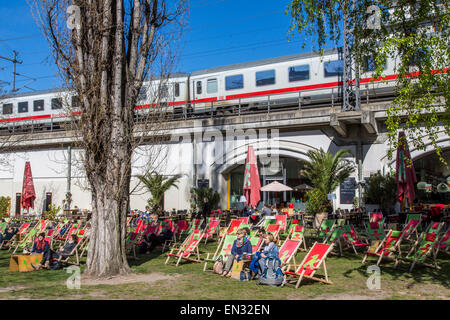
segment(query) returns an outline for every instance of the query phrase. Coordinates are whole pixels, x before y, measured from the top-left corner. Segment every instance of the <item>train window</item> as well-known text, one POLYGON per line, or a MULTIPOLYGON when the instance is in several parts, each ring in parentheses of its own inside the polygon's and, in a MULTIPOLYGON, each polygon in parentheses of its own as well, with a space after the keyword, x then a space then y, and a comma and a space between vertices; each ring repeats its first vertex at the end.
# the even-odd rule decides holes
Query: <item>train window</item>
POLYGON ((62 109, 62 102, 61 98, 52 98, 51 101, 51 109, 54 110, 58 109, 62 109))
POLYGON ((71 99, 71 105, 73 109, 81 107, 80 106, 80 100, 78 96, 72 96, 71 99))
POLYGON ((275 84, 275 70, 268 70, 264 71, 256 72, 256 86, 261 86, 275 84))
POLYGON ((3 115, 12 114, 13 112, 13 104, 11 103, 7 103, 9 104, 3 104, 3 115))
POLYGON ((289 82, 293 82, 297 81, 308 80, 310 79, 310 76, 309 65, 301 65, 297 66, 289 67, 288 72, 289 70, 289 82))
MULTIPOLYGON (((369 55, 371 56, 366 56, 363 58, 362 65, 362 71, 365 72, 370 72, 375 71, 376 67, 376 61, 373 55, 369 55)), ((386 63, 386 59, 385 58, 383 65, 383 70, 385 70, 387 65, 386 63)))
POLYGON ((339 76, 343 75, 344 65, 344 61, 342 60, 335 60, 333 61, 325 62, 324 65, 324 76, 326 77, 330 77, 339 76))
POLYGON ((43 111, 44 109, 44 100, 37 100, 33 101, 33 110, 34 112, 39 111, 43 111))
POLYGON ((238 74, 240 75, 227 76, 225 79, 226 90, 231 90, 240 89, 244 87, 244 81, 243 74, 238 74))
POLYGON ((207 82, 207 92, 208 94, 212 93, 216 93, 218 90, 218 82, 216 78, 212 79, 208 79, 207 82))
POLYGON ((180 83, 176 82, 178 83, 175 83, 174 88, 174 93, 175 97, 179 97, 180 95, 180 83))
POLYGON ((202 95, 202 83, 201 81, 197 81, 196 84, 196 94, 200 95, 201 93, 202 95))
POLYGON ((167 98, 169 95, 169 89, 167 84, 161 84, 161 89, 160 87, 161 92, 160 94, 160 98, 167 98))
POLYGON ((139 101, 143 101, 147 99, 147 97, 146 88, 141 88, 138 95, 138 99, 139 101))
POLYGON ((20 113, 24 113, 28 112, 28 102, 19 102, 18 105, 18 112, 20 113))

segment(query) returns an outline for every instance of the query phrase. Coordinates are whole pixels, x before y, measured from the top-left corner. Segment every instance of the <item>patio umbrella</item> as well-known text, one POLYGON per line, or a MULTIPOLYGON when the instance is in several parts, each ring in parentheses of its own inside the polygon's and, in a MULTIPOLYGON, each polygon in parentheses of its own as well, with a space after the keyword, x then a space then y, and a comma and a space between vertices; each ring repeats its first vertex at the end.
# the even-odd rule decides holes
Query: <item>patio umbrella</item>
POLYGON ((34 202, 36 198, 32 175, 30 162, 28 160, 25 164, 22 193, 22 208, 27 210, 27 213, 30 207, 34 209, 34 202))
POLYGON ((290 191, 294 190, 292 188, 280 183, 276 181, 273 182, 261 188, 261 191, 272 192, 279 192, 290 191))
POLYGON ((413 202, 415 198, 414 184, 417 182, 417 178, 411 158, 408 145, 404 131, 400 131, 398 138, 399 144, 397 149, 396 164, 396 172, 397 194, 398 199, 401 203, 406 197, 410 206, 413 202))
POLYGON ((246 198, 246 203, 251 206, 256 206, 260 200, 260 191, 261 187, 256 158, 254 150, 252 146, 249 146, 248 149, 244 175, 243 191, 246 198))
POLYGON ((293 188, 296 190, 310 190, 314 189, 310 186, 306 184, 301 184, 293 188))

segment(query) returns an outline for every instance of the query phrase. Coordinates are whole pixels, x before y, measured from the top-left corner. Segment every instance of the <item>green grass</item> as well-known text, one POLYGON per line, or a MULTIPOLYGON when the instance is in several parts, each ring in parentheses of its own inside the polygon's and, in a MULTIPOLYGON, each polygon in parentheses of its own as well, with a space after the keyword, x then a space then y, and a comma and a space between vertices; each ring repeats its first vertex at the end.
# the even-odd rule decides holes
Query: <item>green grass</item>
MULTIPOLYGON (((129 259, 129 263, 134 273, 160 273, 169 276, 169 280, 164 280, 148 283, 129 283, 117 285, 107 285, 83 286, 78 290, 71 290, 66 287, 66 280, 70 275, 64 270, 51 271, 47 270, 23 273, 8 271, 10 255, 8 251, 0 250, 0 299, 197 299, 223 299, 228 300, 251 299, 328 299, 352 298, 367 299, 450 299, 449 278, 450 264, 449 255, 440 254, 438 262, 442 269, 438 270, 417 265, 412 273, 408 272, 409 264, 401 264, 395 270, 392 263, 384 263, 381 267, 381 290, 368 290, 366 284, 368 276, 366 267, 376 263, 372 257, 365 265, 361 265, 362 253, 356 255, 350 251, 345 251, 342 257, 331 255, 326 260, 329 278, 333 282, 332 286, 316 282, 306 282, 297 289, 292 286, 282 288, 257 285, 258 281, 243 282, 221 277, 210 272, 202 272, 203 264, 193 263, 183 263, 179 266, 165 265, 166 254, 161 254, 157 248, 151 255, 139 255, 137 260, 129 259)), ((200 249, 201 253, 214 252, 218 242, 211 242, 206 245, 201 244, 200 249)), ((305 252, 299 252, 296 257, 297 264, 304 258, 305 252)), ((317 275, 323 275, 322 269, 317 275)), ((308 248, 312 244, 308 242, 308 248)))

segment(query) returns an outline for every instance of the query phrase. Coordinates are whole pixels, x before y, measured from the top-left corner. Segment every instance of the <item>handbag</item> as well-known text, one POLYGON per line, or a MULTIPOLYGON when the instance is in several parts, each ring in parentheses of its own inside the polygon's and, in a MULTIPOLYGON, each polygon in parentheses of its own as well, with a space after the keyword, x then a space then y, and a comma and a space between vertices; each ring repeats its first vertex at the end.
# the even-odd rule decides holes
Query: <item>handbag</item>
POLYGON ((223 259, 221 255, 215 263, 214 262, 213 268, 213 272, 217 274, 222 274, 223 270, 223 259))

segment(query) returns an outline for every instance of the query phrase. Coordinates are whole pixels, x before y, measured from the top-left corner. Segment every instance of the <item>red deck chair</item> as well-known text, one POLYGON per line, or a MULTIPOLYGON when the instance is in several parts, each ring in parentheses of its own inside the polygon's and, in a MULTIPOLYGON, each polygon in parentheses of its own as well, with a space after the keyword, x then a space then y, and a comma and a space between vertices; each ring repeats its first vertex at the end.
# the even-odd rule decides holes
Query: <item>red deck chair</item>
POLYGON ((277 237, 278 239, 278 235, 280 230, 280 225, 278 224, 272 224, 268 225, 266 232, 268 233, 272 233, 276 239, 277 237))
POLYGON ((281 231, 285 232, 287 228, 287 215, 277 215, 275 216, 277 224, 281 225, 280 226, 280 231, 281 231))
POLYGON ((203 236, 205 239, 205 244, 207 243, 208 239, 213 238, 218 232, 219 225, 220 221, 218 220, 214 220, 210 221, 207 231, 205 232, 203 236))
POLYGON ((288 265, 287 269, 285 272, 287 279, 287 283, 290 283, 290 278, 299 278, 296 282, 295 288, 298 288, 303 278, 311 279, 312 280, 317 281, 328 284, 332 284, 328 277, 325 260, 330 251, 333 249, 333 245, 318 243, 316 241, 302 262, 295 271, 290 271, 292 265, 288 265), (323 263, 324 275, 325 279, 315 277, 315 273, 323 263))
POLYGON ((252 254, 256 254, 257 250, 258 251, 262 244, 264 240, 264 238, 260 237, 253 236, 248 238, 251 243, 252 247, 252 254))
POLYGON ((232 234, 232 235, 236 234, 237 231, 242 223, 242 221, 240 220, 233 220, 231 221, 226 233, 228 235, 232 234))
POLYGON ((378 223, 382 221, 383 220, 383 216, 382 213, 374 212, 373 213, 369 213, 369 222, 372 223, 378 223))
POLYGON ((344 225, 343 228, 343 238, 346 244, 352 247, 356 255, 358 253, 356 249, 358 247, 364 247, 369 246, 369 243, 368 243, 361 241, 354 229, 353 225, 344 225))
POLYGON ((362 264, 364 264, 368 256, 374 256, 378 257, 377 266, 381 263, 382 259, 390 259, 395 261, 395 268, 399 262, 396 256, 400 256, 401 252, 400 250, 400 246, 403 236, 403 232, 401 231, 390 230, 386 238, 380 242, 373 252, 371 247, 366 253, 363 259, 362 264))
POLYGON ((302 240, 292 240, 286 239, 282 245, 279 250, 279 257, 281 261, 281 269, 285 269, 291 260, 292 258, 295 266, 296 265, 295 258, 295 256, 302 242, 302 240))
POLYGON ((182 259, 195 262, 202 262, 200 258, 200 254, 198 248, 198 246, 203 236, 203 232, 199 230, 195 230, 190 236, 188 241, 182 245, 179 249, 174 249, 176 248, 171 249, 166 260, 165 264, 167 265, 171 257, 177 258, 176 266, 178 266, 182 259), (196 258, 191 258, 192 253, 196 255, 196 258))
POLYGON ((140 233, 144 231, 144 222, 143 220, 139 220, 135 231, 136 233, 140 233))
POLYGON ((304 226, 298 225, 293 228, 292 229, 288 239, 296 241, 300 241, 301 244, 302 242, 305 251, 307 250, 306 247, 306 241, 304 237, 304 234, 305 230, 304 226))
POLYGON ((403 229, 403 235, 404 239, 409 240, 410 240, 411 236, 415 233, 417 239, 419 237, 418 233, 418 229, 417 231, 420 221, 417 219, 411 219, 405 226, 403 229))
POLYGON ((243 223, 241 224, 249 224, 249 217, 239 217, 238 220, 239 220, 243 223))

